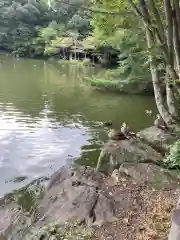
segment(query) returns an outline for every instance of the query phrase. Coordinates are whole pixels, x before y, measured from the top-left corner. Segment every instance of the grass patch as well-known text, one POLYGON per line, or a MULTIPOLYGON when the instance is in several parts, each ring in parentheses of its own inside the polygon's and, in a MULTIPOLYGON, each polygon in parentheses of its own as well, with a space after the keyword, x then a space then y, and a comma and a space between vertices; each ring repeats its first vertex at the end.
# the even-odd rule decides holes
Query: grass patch
POLYGON ((152 92, 148 88, 147 81, 143 80, 139 81, 140 80, 134 79, 124 80, 115 78, 107 77, 106 79, 106 73, 104 77, 104 78, 96 76, 94 76, 91 78, 86 78, 87 82, 92 86, 98 89, 99 90, 107 90, 115 92, 123 93, 128 94, 146 94, 146 96, 148 92, 152 92))
POLYGON ((112 90, 122 92, 123 88, 123 83, 120 82, 122 81, 116 80, 110 80, 101 78, 97 78, 93 77, 94 78, 87 78, 88 83, 92 86, 99 88, 112 90))

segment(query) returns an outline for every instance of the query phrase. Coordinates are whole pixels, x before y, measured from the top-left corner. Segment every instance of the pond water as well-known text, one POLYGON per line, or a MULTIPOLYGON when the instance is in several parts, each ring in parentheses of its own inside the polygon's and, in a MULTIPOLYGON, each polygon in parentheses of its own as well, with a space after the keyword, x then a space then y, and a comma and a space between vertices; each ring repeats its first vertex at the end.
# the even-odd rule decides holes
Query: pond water
POLYGON ((73 162, 80 164, 90 165, 95 166, 97 160, 101 145, 107 138, 107 130, 102 125, 103 121, 111 120, 116 128, 125 120, 134 130, 139 130, 152 124, 152 116, 147 116, 145 109, 153 109, 153 116, 156 110, 154 102, 152 98, 148 97, 101 93, 92 89, 84 80, 84 77, 90 76, 101 69, 86 67, 63 63, 57 64, 41 60, 17 59, 5 56, 0 56, 0 165, 0 197, 16 189, 20 188, 32 180, 41 176, 48 176, 65 164, 73 162))

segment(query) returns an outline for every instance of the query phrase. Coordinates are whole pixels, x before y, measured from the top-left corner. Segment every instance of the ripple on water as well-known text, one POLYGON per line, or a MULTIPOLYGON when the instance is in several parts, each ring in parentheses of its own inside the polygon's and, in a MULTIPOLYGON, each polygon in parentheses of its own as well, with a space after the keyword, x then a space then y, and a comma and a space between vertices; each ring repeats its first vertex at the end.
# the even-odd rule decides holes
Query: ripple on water
POLYGON ((17 59, 0 55, 1 68, 0 75, 0 177, 0 197, 4 194, 20 187, 37 177, 50 174, 66 163, 69 155, 72 155, 71 159, 77 163, 91 165, 96 163, 101 145, 107 138, 106 128, 104 132, 102 121, 113 121, 113 127, 119 127, 120 122, 125 121, 136 130, 147 126, 152 122, 152 118, 145 115, 145 109, 154 109, 154 101, 148 98, 123 96, 115 94, 106 94, 94 91, 83 80, 85 75, 90 77, 96 73, 100 74, 100 69, 86 67, 86 68, 71 66, 67 64, 54 64, 38 60, 22 59, 17 59), (7 182, 20 176, 28 177, 23 182, 7 182))
POLYGON ((16 119, 8 118, 5 116, 0 118, 0 125, 4 127, 0 132, 0 150, 2 154, 0 157, 0 179, 2 179, 5 184, 1 186, 0 195, 4 194, 8 189, 10 191, 24 184, 17 182, 15 186, 12 181, 7 181, 13 178, 17 178, 19 176, 26 176, 29 181, 35 178, 37 178, 43 175, 49 175, 58 168, 63 165, 65 165, 69 154, 76 156, 80 155, 80 148, 87 140, 86 132, 86 128, 79 123, 75 124, 73 122, 65 127, 61 125, 59 128, 52 128, 52 123, 47 119, 42 119, 35 123, 32 128, 26 125, 26 121, 16 121, 16 119))

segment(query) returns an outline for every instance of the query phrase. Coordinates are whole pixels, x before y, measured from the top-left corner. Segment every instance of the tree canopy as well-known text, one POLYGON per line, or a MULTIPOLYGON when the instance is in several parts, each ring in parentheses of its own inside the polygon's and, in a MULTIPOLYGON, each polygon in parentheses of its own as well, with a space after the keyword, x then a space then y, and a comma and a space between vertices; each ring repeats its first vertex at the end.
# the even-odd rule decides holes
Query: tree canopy
POLYGON ((42 54, 44 47, 45 43, 48 39, 52 39, 56 37, 57 32, 68 31, 73 32, 77 32, 81 35, 86 34, 91 30, 90 19, 86 12, 78 7, 83 1, 76 0, 75 5, 70 5, 65 3, 65 1, 58 0, 49 2, 45 0, 15 0, 17 1, 9 0, 2 0, 0 4, 0 48, 3 49, 13 51, 23 55, 24 54, 30 55, 35 53, 42 54), (33 49, 37 47, 37 46, 37 44, 41 51, 36 51, 39 49, 33 49))
MULTIPOLYGON (((102 36, 105 37, 105 43, 113 38, 111 44, 115 44, 116 40, 120 45, 125 36, 125 43, 130 43, 137 35, 137 41, 147 57, 148 63, 151 73, 155 99, 158 110, 163 119, 170 125, 176 122, 179 122, 179 116, 176 104, 176 99, 179 98, 180 64, 180 11, 179 0, 172 0, 156 1, 152 0, 148 1, 142 0, 137 1, 129 0, 120 1, 116 0, 112 1, 104 0, 100 1, 94 0, 94 4, 106 10, 109 14, 108 18, 103 15, 95 15, 94 20, 96 37, 97 35, 102 43, 102 36), (166 97, 165 99, 164 96, 163 85, 165 87, 166 97), (115 37, 118 31, 120 33, 119 37, 115 37), (114 16, 112 16, 112 11, 114 12, 114 16)), ((137 47, 135 43, 133 47, 137 47)))

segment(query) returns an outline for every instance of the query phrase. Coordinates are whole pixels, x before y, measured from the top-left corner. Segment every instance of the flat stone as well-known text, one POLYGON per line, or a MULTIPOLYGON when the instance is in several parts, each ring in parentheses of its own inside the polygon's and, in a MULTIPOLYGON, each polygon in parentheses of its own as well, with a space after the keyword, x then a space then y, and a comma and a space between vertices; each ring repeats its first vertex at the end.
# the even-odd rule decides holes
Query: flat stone
POLYGON ((0 217, 2 224, 0 229, 3 230, 4 238, 0 238, 0 240, 4 240, 10 237, 14 240, 22 239, 27 240, 43 240, 50 239, 51 235, 53 235, 47 228, 55 226, 55 224, 63 228, 67 222, 72 222, 79 223, 79 226, 88 231, 92 226, 105 227, 110 226, 115 226, 118 222, 120 218, 127 220, 127 216, 131 208, 137 214, 137 209, 141 209, 144 200, 140 192, 142 188, 134 182, 138 181, 143 184, 148 182, 154 183, 156 179, 164 186, 173 182, 178 182, 177 176, 173 177, 169 172, 165 172, 158 166, 146 163, 135 163, 131 162, 122 164, 119 173, 124 172, 134 179, 136 180, 133 182, 131 178, 127 177, 130 181, 128 187, 124 181, 120 181, 118 186, 108 186, 108 177, 92 168, 88 167, 82 167, 70 170, 69 177, 65 178, 60 174, 49 190, 46 191, 43 199, 37 200, 37 205, 32 216, 23 212, 20 214, 20 218, 13 217, 13 209, 9 212, 2 208, 0 212, 0 217))
POLYGON ((107 166, 107 161, 109 161, 109 163, 113 171, 113 168, 115 168, 119 167, 122 163, 127 162, 137 162, 135 163, 142 162, 150 162, 157 163, 159 164, 162 160, 162 155, 154 149, 149 145, 145 143, 138 138, 132 138, 128 140, 121 140, 117 141, 109 140, 105 145, 100 155, 98 162, 102 162, 98 165, 102 166, 105 162, 107 166))
POLYGON ((59 185, 57 180, 55 185, 54 183, 51 187, 47 192, 43 200, 40 201, 39 205, 37 210, 40 221, 48 222, 55 221, 60 224, 64 224, 68 221, 76 220, 78 222, 87 222, 96 225, 96 219, 98 225, 99 222, 104 223, 112 220, 114 216, 112 209, 110 209, 110 200, 106 199, 106 197, 101 195, 101 191, 103 187, 105 175, 99 172, 92 168, 88 167, 80 167, 72 171, 74 174, 70 174, 68 178, 63 180, 61 178, 61 174, 59 175, 61 180, 59 185), (100 209, 104 210, 104 214, 100 214, 100 209))
POLYGON ((7 231, 11 226, 11 220, 9 214, 7 210, 0 209, 0 239, 5 239, 5 236, 7 231))
POLYGON ((1 208, 0 211, 0 240, 4 240, 8 239, 8 237, 11 233, 13 229, 13 224, 18 222, 20 215, 20 210, 18 208, 14 207, 11 206, 11 207, 7 209, 5 208, 1 208))
POLYGON ((172 135, 168 132, 166 132, 154 126, 150 127, 140 131, 138 134, 138 136, 146 142, 150 144, 153 148, 160 151, 165 152, 168 150, 170 145, 177 140, 177 137, 172 135))
POLYGON ((173 184, 176 188, 179 185, 180 181, 180 180, 178 177, 178 172, 174 171, 170 171, 162 168, 159 166, 153 164, 143 163, 135 163, 137 164, 129 163, 125 163, 121 165, 119 171, 121 172, 119 173, 124 173, 131 177, 139 184, 151 184, 158 187, 166 187, 171 186, 172 188, 173 184))

